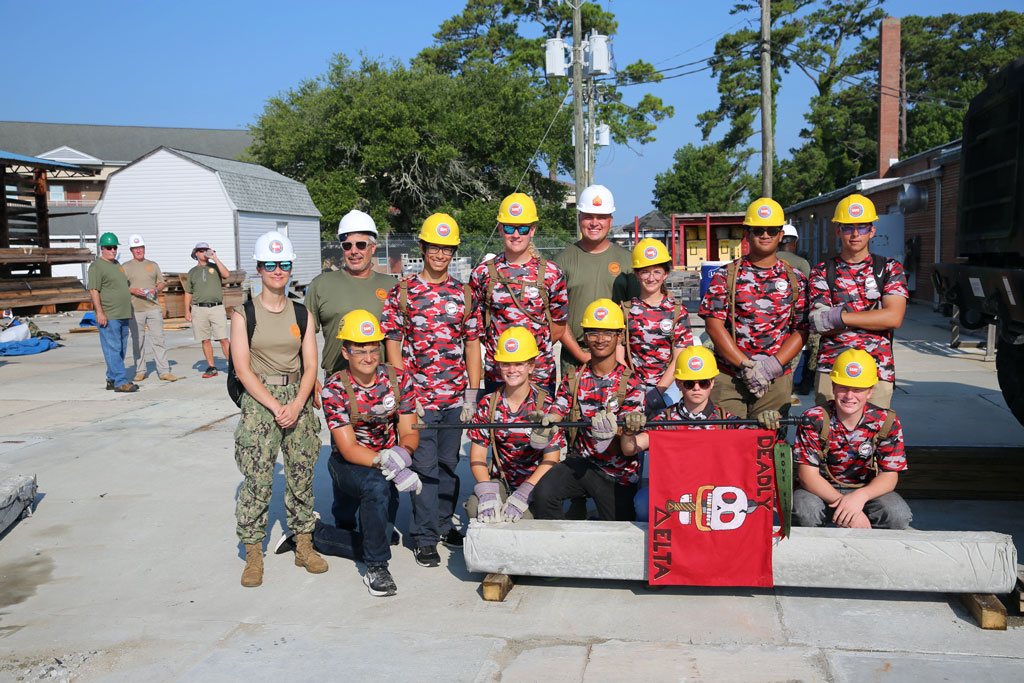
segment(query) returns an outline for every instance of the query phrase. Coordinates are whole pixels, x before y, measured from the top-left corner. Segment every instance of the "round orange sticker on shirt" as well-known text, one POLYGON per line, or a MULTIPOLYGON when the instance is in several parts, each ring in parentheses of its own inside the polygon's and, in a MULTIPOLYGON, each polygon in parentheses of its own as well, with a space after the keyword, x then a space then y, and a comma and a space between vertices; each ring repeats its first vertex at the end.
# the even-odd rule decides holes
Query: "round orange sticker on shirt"
POLYGON ((215 271, 213 268, 209 268, 209 272, 214 275, 215 271))
POLYGON ((300 329, 297 324, 293 324, 290 328, 290 332, 294 338, 301 338, 300 329))
POLYGON ((147 264, 146 269, 148 271, 152 271, 152 266, 148 266, 147 264))
POLYGON ((387 291, 382 288, 378 288, 375 293, 378 299, 385 302, 387 295, 387 291))
POLYGON ((616 275, 620 273, 621 269, 619 262, 612 262, 608 264, 608 270, 611 274, 616 275))

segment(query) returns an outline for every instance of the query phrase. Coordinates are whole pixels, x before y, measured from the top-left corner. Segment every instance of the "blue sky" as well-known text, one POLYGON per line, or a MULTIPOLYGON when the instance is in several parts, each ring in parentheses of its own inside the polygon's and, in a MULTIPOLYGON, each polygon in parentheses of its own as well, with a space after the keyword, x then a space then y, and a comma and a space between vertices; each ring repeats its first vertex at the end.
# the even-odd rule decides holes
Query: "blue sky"
MULTIPOLYGON (((284 3, 259 0, 179 0, 175 2, 108 0, 96 4, 58 0, 47 4, 45 16, 36 15, 36 4, 22 0, 0 0, 0 16, 5 17, 4 73, 17 76, 18 87, 8 88, 0 102, 0 120, 187 127, 240 128, 255 121, 268 97, 324 72, 333 53, 407 59, 432 42, 432 34, 443 20, 461 11, 464 2, 393 0, 358 2, 347 0, 284 3)), ((696 114, 718 105, 714 81, 707 71, 658 84, 626 88, 627 101, 649 91, 675 107, 675 116, 658 127, 656 142, 634 150, 614 145, 599 152, 596 168, 597 182, 608 185, 616 196, 617 223, 650 210, 655 175, 671 167, 673 151, 689 142, 700 143, 696 114)), ((757 14, 729 15, 730 1, 604 0, 601 5, 615 14, 620 26, 612 48, 619 66, 643 59, 663 69, 711 55, 717 36, 737 28, 740 21, 757 21, 757 14)), ((776 147, 782 153, 796 145, 810 93, 809 80, 794 72, 784 84, 778 102, 776 147)), ((952 0, 889 0, 884 6, 892 16, 1020 9, 1018 2, 975 0, 968 6, 952 0)))

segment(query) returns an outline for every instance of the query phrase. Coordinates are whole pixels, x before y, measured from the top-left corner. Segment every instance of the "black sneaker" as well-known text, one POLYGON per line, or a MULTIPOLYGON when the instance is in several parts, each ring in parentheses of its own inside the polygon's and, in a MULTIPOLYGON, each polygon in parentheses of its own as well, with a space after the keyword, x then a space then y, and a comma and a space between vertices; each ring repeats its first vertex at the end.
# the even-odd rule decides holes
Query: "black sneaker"
POLYGON ((367 566, 365 574, 363 578, 363 582, 367 587, 370 594, 378 597, 395 595, 397 592, 397 587, 389 571, 387 566, 367 566))
POLYGON ((287 552, 295 551, 296 547, 295 538, 295 534, 285 534, 278 542, 274 549, 274 554, 283 554, 287 552))
POLYGON ((114 390, 115 388, 115 384, 113 380, 107 380, 106 383, 106 390, 114 390))
POLYGON ((398 530, 393 530, 390 541, 390 546, 398 546, 400 543, 400 536, 398 530))
POLYGON ((464 536, 455 529, 451 527, 441 538, 441 543, 446 547, 450 549, 457 550, 463 549, 464 543, 464 536))
POLYGON ((440 558, 435 545, 421 546, 414 549, 414 557, 416 561, 420 566, 429 567, 437 567, 440 563, 440 558))
POLYGON ((202 375, 203 378, 209 378, 217 376, 218 372, 216 368, 212 366, 208 366, 202 375))

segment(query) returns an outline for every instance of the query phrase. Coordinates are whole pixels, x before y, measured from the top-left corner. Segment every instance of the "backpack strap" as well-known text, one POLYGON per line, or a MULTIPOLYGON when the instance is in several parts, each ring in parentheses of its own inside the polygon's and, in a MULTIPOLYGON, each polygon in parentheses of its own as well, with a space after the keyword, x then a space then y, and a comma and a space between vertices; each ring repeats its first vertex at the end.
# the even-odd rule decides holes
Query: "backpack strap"
MULTIPOLYGON (((578 397, 578 389, 584 365, 578 369, 570 367, 568 376, 569 380, 569 390, 571 405, 569 415, 569 421, 580 421, 582 414, 579 404, 578 397)), ((567 436, 569 446, 573 443, 578 433, 578 428, 569 428, 567 436)))
POLYGON ((335 374, 340 380, 346 391, 349 403, 350 424, 354 426, 363 422, 367 421, 366 415, 359 410, 358 403, 350 375, 348 370, 342 370, 335 374))
POLYGON ((464 303, 465 307, 463 319, 463 326, 467 322, 471 315, 472 311, 472 290, 470 284, 463 284, 464 303))
MULTIPOLYGON (((725 410, 721 406, 717 407, 718 418, 721 420, 727 419, 725 415, 725 410)), ((718 428, 723 430, 727 429, 727 425, 722 424, 718 428)))
MULTIPOLYGON (((489 432, 492 462, 502 481, 508 486, 506 478, 498 456, 498 451, 495 428, 489 428, 489 432)), ((489 397, 488 406, 487 420, 492 423, 495 421, 496 409, 501 399, 503 389, 499 388, 492 392, 489 397)))
POLYGON ((300 377, 304 370, 304 362, 302 356, 301 346, 304 340, 305 335, 308 322, 308 310, 303 304, 293 300, 293 311, 295 315, 296 323, 300 331, 300 349, 299 353, 300 367, 300 377))
MULTIPOLYGON (((888 409, 886 413, 886 416, 879 430, 872 439, 872 442, 876 448, 882 439, 886 438, 894 423, 896 416, 894 410, 888 409)), ((877 463, 875 468, 877 472, 877 463)))
POLYGON ((394 414, 398 413, 401 396, 400 390, 400 386, 398 382, 396 370, 392 364, 388 363, 384 363, 391 389, 395 402, 394 414))
POLYGON ((408 314, 408 280, 402 279, 399 284, 399 309, 403 316, 403 318, 408 314))
POLYGON ((552 325, 552 318, 550 308, 549 295, 546 284, 546 280, 547 260, 537 255, 538 266, 537 266, 536 287, 543 302, 544 306, 546 322, 549 327, 552 325))
POLYGON ((620 377, 616 391, 613 397, 616 402, 617 408, 621 409, 623 406, 628 387, 628 381, 633 375, 633 369, 624 366, 624 369, 620 377))
POLYGON ((629 315, 630 306, 627 305, 627 302, 623 302, 619 305, 622 311, 624 323, 624 347, 626 363, 628 367, 632 368, 633 366, 632 354, 630 346, 629 315))
POLYGON ((534 283, 532 283, 499 275, 493 259, 487 260, 488 276, 488 283, 485 304, 485 326, 490 326, 490 310, 493 297, 493 292, 497 284, 504 284, 514 304, 529 320, 539 325, 547 324, 549 327, 552 323, 549 298, 545 281, 547 262, 544 258, 537 257, 537 275, 534 283), (545 313, 544 318, 539 318, 528 312, 513 288, 513 284, 521 286, 525 284, 534 284, 537 288, 543 303, 545 313))
POLYGON ((498 273, 493 258, 486 260, 488 276, 488 281, 484 304, 485 327, 490 327, 490 311, 494 290, 498 281, 498 273))
POLYGON ((791 312, 789 324, 791 334, 795 327, 797 312, 797 306, 799 299, 799 282, 794 269, 786 260, 779 259, 779 262, 783 264, 784 270, 786 271, 790 287, 790 300, 791 312))
POLYGON ((256 325, 255 307, 252 297, 244 303, 243 309, 245 313, 247 337, 247 341, 251 352, 251 345, 256 325))
POLYGON ((736 284, 739 267, 739 260, 734 260, 727 265, 726 280, 727 297, 729 308, 729 320, 731 333, 734 345, 737 339, 736 328, 735 312, 736 304, 736 284))

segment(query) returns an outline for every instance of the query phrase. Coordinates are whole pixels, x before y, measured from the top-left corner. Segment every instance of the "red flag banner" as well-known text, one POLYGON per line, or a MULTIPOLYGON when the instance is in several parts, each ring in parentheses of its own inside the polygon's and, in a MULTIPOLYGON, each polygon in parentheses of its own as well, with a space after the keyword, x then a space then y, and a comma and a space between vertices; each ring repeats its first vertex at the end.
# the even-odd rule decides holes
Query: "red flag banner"
POLYGON ((648 582, 654 585, 686 585, 773 587, 772 562, 772 510, 774 495, 774 433, 764 430, 735 429, 723 430, 679 430, 650 430, 649 472, 650 482, 648 548, 648 582))

